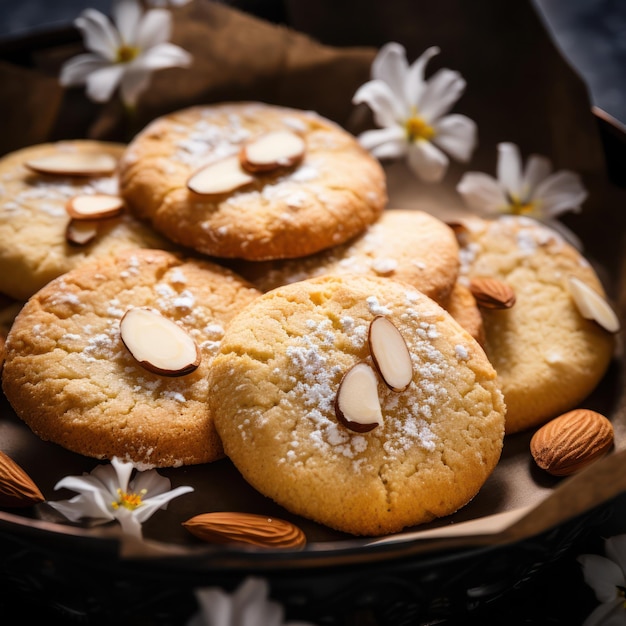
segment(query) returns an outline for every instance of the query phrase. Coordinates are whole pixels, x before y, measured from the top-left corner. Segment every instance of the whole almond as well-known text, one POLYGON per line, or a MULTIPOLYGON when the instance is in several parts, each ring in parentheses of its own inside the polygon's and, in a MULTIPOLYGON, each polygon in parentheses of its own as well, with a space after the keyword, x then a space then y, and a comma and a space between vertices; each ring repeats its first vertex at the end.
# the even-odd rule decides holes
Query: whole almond
POLYGON ((614 432, 611 422, 603 415, 594 411, 586 409, 575 409, 549 421, 536 431, 531 439, 530 446, 531 453, 538 466, 555 476, 566 476, 579 471, 608 452, 613 444, 614 432))
POLYGON ((238 544, 269 548, 284 549, 302 549, 306 544, 306 538, 302 530, 290 522, 277 518, 255 514, 232 512, 213 512, 194 516, 182 524, 192 534, 205 541, 222 544, 238 544))
POLYGON ((495 278, 487 277, 476 277, 471 279, 469 287, 479 307, 490 309, 504 309, 511 308, 515 303, 516 297, 513 288, 508 284, 495 278))
POLYGON ((12 459, 7 455, 0 451, 0 507, 7 508, 11 508, 26 507, 44 501, 45 499, 39 489, 23 469, 12 459))

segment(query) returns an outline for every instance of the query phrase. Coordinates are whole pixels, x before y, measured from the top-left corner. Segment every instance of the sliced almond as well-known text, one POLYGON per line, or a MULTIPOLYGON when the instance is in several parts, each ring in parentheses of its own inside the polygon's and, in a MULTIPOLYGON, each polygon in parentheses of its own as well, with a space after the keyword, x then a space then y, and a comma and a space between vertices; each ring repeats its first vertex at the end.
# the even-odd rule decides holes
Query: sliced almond
POLYGON ((86 220, 84 219, 78 220, 71 218, 66 228, 65 235, 67 242, 73 245, 81 246, 89 243, 97 236, 99 228, 99 220, 86 220))
POLYGON ((154 373, 166 376, 182 376, 193 372, 200 364, 201 356, 197 346, 193 339, 181 326, 166 318, 157 311, 147 308, 138 307, 127 310, 120 322, 120 333, 122 341, 134 358, 146 369, 154 373))
POLYGON ((245 169, 253 173, 270 171, 280 168, 291 167, 301 161, 304 155, 306 145, 302 137, 293 132, 285 130, 272 132, 266 134, 244 145, 240 153, 240 162, 245 169))
POLYGON ((290 522, 276 518, 255 514, 232 512, 216 512, 196 515, 182 524, 192 534, 205 541, 222 544, 238 544, 269 548, 288 549, 300 549, 306 545, 306 536, 302 530, 290 522))
POLYGON ((203 195, 217 195, 231 192, 244 186, 252 182, 255 178, 242 169, 238 156, 235 155, 209 164, 196 171, 187 181, 187 187, 195 193, 203 195))
POLYGON ((105 219, 117 216, 123 211, 124 206, 123 201, 120 197, 106 194, 86 194, 72 197, 66 205, 67 212, 73 219, 80 220, 88 220, 105 219))
POLYGON ((45 499, 38 487, 22 468, 12 459, 7 455, 0 451, 0 507, 7 508, 11 508, 26 507, 44 501, 45 499))
POLYGON ((575 409, 550 420, 535 432, 530 443, 530 451, 537 465, 549 473, 556 476, 567 476, 579 471, 606 454, 613 445, 614 437, 614 430, 610 421, 603 415, 594 411, 586 409, 575 409))
POLYGON ((383 316, 376 316, 370 325, 368 338, 373 361, 382 378, 389 388, 395 391, 404 391, 412 381, 413 375, 413 368, 410 354, 406 343, 402 335, 395 325, 387 318, 383 316))
POLYGON ((620 322, 615 312, 605 298, 581 280, 571 275, 568 280, 569 290, 580 313, 585 319, 593 320, 610 333, 617 333, 620 329, 620 322))
POLYGON ((25 163, 26 167, 37 173, 66 176, 94 176, 111 174, 116 170, 117 160, 111 155, 103 153, 66 152, 58 151, 58 152, 30 160, 25 163))
POLYGON ((470 280, 469 288, 479 307, 487 309, 506 309, 510 308, 515 304, 516 296, 512 287, 507 283, 491 277, 475 277, 470 280))
POLYGON ((355 365, 346 372, 340 383, 335 400, 335 412, 338 419, 344 426, 356 432, 367 432, 382 424, 383 418, 378 393, 378 380, 375 372, 367 363, 361 362, 355 365))

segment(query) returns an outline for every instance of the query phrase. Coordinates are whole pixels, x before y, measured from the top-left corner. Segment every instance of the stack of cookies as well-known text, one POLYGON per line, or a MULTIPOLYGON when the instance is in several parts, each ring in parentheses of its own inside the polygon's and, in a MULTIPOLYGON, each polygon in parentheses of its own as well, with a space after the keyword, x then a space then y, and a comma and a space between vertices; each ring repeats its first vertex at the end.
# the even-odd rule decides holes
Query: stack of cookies
POLYGON ((614 334, 581 314, 567 281, 572 276, 603 298, 602 284, 582 256, 547 228, 524 218, 472 222, 455 229, 431 214, 388 207, 384 169, 347 131, 314 113, 254 102, 192 107, 155 120, 126 146, 80 141, 34 147, 5 157, 0 165, 3 198, 0 207, 0 290, 20 312, 8 323, 2 386, 17 415, 41 438, 95 459, 122 458, 141 468, 202 464, 228 457, 252 486, 291 512, 353 535, 384 535, 456 512, 476 495, 499 462, 505 435, 535 427, 581 402, 603 376, 613 354, 614 334))

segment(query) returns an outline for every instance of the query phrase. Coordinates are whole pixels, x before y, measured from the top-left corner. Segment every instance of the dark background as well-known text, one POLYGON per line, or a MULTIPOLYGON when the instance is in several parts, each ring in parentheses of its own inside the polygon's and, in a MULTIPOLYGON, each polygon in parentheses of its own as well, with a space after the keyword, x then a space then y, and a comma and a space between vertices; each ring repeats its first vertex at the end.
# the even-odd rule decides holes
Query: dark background
MULTIPOLYGON (((590 95, 590 101, 626 125, 626 0, 532 0, 557 45, 565 57, 587 85, 590 95)), ((112 0, 0 0, 0 38, 14 37, 40 30, 67 25, 85 8, 90 7, 108 13, 112 0)), ((222 0, 227 4, 234 4, 258 15, 277 21, 287 18, 284 7, 289 5, 278 0, 222 0)), ((419 18, 419 2, 415 2, 417 20, 419 18)))

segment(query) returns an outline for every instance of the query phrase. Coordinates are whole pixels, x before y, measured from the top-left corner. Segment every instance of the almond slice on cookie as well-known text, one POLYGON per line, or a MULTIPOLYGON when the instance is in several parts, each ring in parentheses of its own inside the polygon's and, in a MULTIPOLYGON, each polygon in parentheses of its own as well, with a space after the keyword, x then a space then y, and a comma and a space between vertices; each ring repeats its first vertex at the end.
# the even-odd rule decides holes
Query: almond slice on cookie
POLYGON ((72 197, 66 204, 66 209, 71 218, 78 220, 90 220, 105 219, 117 216, 123 211, 124 207, 123 200, 117 196, 105 194, 84 194, 72 197))
POLYGON ((301 161, 304 155, 306 147, 304 139, 292 131, 275 131, 266 134, 244 145, 240 153, 240 161, 243 168, 253 173, 270 171, 280 168, 291 167, 301 161))
POLYGON ((383 419, 378 392, 378 380, 375 372, 366 362, 360 362, 349 369, 342 378, 337 393, 335 401, 335 411, 338 421, 351 430, 362 433, 370 431, 383 423, 383 419))
POLYGON ((70 219, 67 225, 65 233, 66 241, 70 244, 80 246, 86 245, 95 239, 98 233, 99 227, 98 220, 70 219))
POLYGON ((180 326, 162 315, 156 310, 140 307, 128 309, 120 321, 120 334, 122 341, 135 360, 146 369, 154 373, 166 376, 183 376, 196 370, 200 363, 201 357, 200 352, 193 338, 180 326))
POLYGON ((96 176, 113 174, 117 167, 117 160, 111 155, 104 153, 59 152, 26 161, 25 166, 37 173, 64 176, 96 176))
POLYGON ((412 381, 413 375, 413 368, 410 354, 405 341, 397 327, 390 320, 383 316, 376 316, 370 325, 368 336, 373 362, 387 386, 394 391, 404 391, 412 381))
POLYGON ((191 175, 187 182, 187 187, 195 193, 203 195, 217 195, 231 192, 252 182, 255 178, 241 168, 239 156, 235 155, 218 161, 213 162, 201 168, 191 175))

